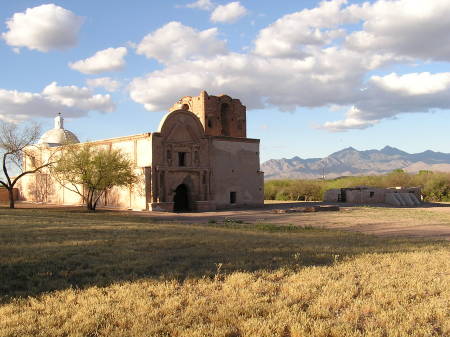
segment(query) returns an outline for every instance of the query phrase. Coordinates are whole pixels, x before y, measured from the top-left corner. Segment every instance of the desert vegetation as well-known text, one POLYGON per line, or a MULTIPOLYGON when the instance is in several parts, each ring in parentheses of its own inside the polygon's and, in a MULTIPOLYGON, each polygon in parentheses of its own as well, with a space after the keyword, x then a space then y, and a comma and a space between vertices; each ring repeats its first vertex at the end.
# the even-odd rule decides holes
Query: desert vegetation
MULTIPOLYGON (((237 220, 215 218, 202 224, 184 224, 163 222, 138 214, 100 211, 96 214, 74 209, 47 210, 43 209, 0 209, 0 336, 445 336, 450 333, 449 288, 450 253, 448 241, 413 238, 383 238, 347 231, 328 230, 302 224, 247 223, 237 220)), ((401 221, 403 214, 390 213, 390 217, 401 221)), ((381 209, 369 209, 371 213, 386 211, 381 209)), ((364 211, 352 216, 364 216, 364 211)))
POLYGON ((67 144, 61 147, 59 156, 55 162, 51 167, 52 178, 56 180, 63 187, 79 195, 82 199, 88 210, 95 211, 100 198, 109 190, 115 187, 127 186, 131 187, 137 180, 137 176, 132 163, 120 149, 103 149, 94 147, 91 143, 81 145, 77 144, 67 144))
POLYGON ((450 201, 450 173, 443 173, 426 171, 422 171, 416 174, 407 173, 402 170, 396 170, 388 174, 376 176, 361 176, 345 177, 327 180, 270 180, 265 182, 265 200, 282 200, 305 201, 318 201, 323 199, 323 195, 326 190, 340 188, 359 186, 382 187, 390 187, 399 186, 403 187, 420 186, 422 190, 424 201, 433 202, 450 201))

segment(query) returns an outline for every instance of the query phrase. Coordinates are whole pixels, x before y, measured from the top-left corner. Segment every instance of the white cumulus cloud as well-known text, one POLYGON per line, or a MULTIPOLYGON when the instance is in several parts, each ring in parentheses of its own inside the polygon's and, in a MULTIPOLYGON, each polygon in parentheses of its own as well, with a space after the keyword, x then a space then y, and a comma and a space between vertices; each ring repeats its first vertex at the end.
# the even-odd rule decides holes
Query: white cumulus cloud
POLYGON ((170 63, 179 61, 185 59, 192 59, 204 57, 210 57, 218 54, 222 54, 226 52, 226 43, 217 38, 217 29, 215 28, 199 31, 191 27, 183 25, 179 22, 170 22, 155 31, 145 36, 138 45, 136 50, 138 54, 144 55, 148 58, 154 58, 163 63, 170 63))
POLYGON ((355 104, 352 108, 348 110, 344 120, 325 123, 324 128, 333 131, 343 131, 356 128, 363 129, 374 125, 386 118, 392 118, 404 113, 419 113, 430 112, 437 109, 450 109, 450 73, 439 73, 433 74, 425 72, 423 73, 412 73, 401 75, 394 73, 389 74, 385 76, 372 76, 368 82, 367 90, 362 91, 355 104))
POLYGON ((450 61, 450 5, 450 0, 434 0, 430 1, 414 0, 407 0, 385 1, 380 0, 371 4, 367 3, 360 6, 354 6, 348 10, 363 19, 363 29, 352 33, 346 37, 347 47, 367 51, 390 53, 407 58, 417 58, 424 59, 450 61))
POLYGON ((117 81, 109 77, 102 77, 100 78, 86 79, 86 84, 90 87, 94 88, 97 87, 103 88, 109 92, 113 92, 117 91, 120 87, 120 83, 117 81))
POLYGON ((0 119, 11 121, 24 120, 24 119, 40 117, 50 117, 59 112, 63 112, 67 117, 77 117, 85 115, 90 111, 110 112, 115 109, 115 105, 112 100, 110 95, 103 95, 95 94, 89 89, 84 87, 70 86, 58 86, 57 82, 52 82, 44 88, 41 93, 22 92, 15 90, 0 89, 0 119))
POLYGON ((199 9, 208 11, 213 9, 215 6, 213 2, 209 0, 197 0, 197 1, 187 4, 186 7, 189 8, 199 9))
POLYGON ((54 4, 45 4, 33 8, 29 8, 24 12, 14 14, 12 18, 9 19, 5 22, 9 30, 1 35, 8 45, 18 48, 23 47, 44 52, 56 49, 60 50, 75 46, 77 42, 78 33, 84 20, 70 11, 54 4))
POLYGON ((322 1, 318 7, 311 9, 305 9, 301 11, 283 16, 274 23, 261 30, 255 42, 255 52, 261 55, 273 57, 302 57, 306 55, 308 46, 322 46, 331 42, 336 38, 344 35, 344 31, 338 27, 345 23, 356 21, 358 19, 348 11, 343 10, 342 6, 346 4, 347 0, 334 0, 330 1, 322 1))
POLYGON ((166 25, 148 36, 142 41, 137 51, 163 63, 163 68, 133 79, 128 86, 130 97, 150 111, 166 110, 177 98, 187 95, 196 95, 204 89, 213 94, 225 93, 241 99, 249 109, 269 107, 292 111, 305 107, 350 107, 340 120, 326 122, 322 128, 332 131, 343 131, 351 129, 363 129, 405 113, 428 113, 438 109, 450 110, 450 73, 428 73, 429 61, 450 60, 450 2, 446 0, 423 1, 419 0, 381 0, 352 4, 345 0, 321 1, 316 7, 288 14, 261 30, 254 41, 254 48, 241 53, 226 51, 224 42, 217 39, 218 31, 214 30, 209 44, 199 38, 200 32, 179 23, 166 25), (391 65, 403 65, 403 74, 385 72, 391 65), (406 71, 416 63, 424 69, 406 71), (212 45, 214 52, 204 52, 212 45), (377 76, 372 75, 375 69, 377 76))
POLYGON ((238 2, 232 2, 225 5, 221 5, 217 6, 211 14, 210 20, 213 22, 228 23, 232 23, 237 21, 238 19, 247 14, 247 9, 238 2))
POLYGON ((358 86, 365 71, 364 63, 357 53, 345 52, 331 48, 318 52, 316 56, 300 60, 262 57, 251 54, 231 53, 210 58, 180 62, 169 65, 165 69, 152 72, 142 77, 135 78, 130 84, 130 94, 132 99, 142 104, 150 111, 166 110, 175 98, 187 95, 197 95, 203 88, 212 93, 226 93, 239 98, 250 108, 261 108, 267 105, 276 106, 282 110, 293 110, 297 107, 304 106, 312 107, 330 104, 347 104, 353 101, 355 94, 353 88, 358 86))
POLYGON ((71 63, 69 63, 69 67, 73 69, 81 72, 85 74, 97 74, 105 72, 116 71, 123 69, 126 63, 124 59, 127 54, 127 48, 123 47, 117 48, 110 48, 96 52, 94 55, 88 58, 71 63))

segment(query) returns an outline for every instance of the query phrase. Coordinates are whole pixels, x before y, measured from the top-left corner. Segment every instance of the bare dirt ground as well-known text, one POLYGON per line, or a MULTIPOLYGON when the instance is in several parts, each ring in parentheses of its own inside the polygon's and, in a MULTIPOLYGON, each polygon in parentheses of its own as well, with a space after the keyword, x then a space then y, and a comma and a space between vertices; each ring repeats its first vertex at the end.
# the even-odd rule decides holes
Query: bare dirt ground
MULTIPOLYGON (((273 202, 267 201, 263 208, 222 210, 213 212, 191 213, 177 213, 117 211, 117 212, 150 217, 154 220, 163 222, 190 223, 200 223, 233 221, 249 223, 270 224, 284 224, 325 228, 354 231, 381 236, 429 237, 450 240, 450 204, 446 203, 425 204, 419 207, 412 208, 400 207, 389 207, 385 205, 367 206, 340 204, 340 211, 328 212, 298 212, 277 214, 275 210, 303 207, 315 205, 328 205, 321 202, 273 202)), ((26 203, 18 203, 18 207, 22 208, 37 207, 50 207, 26 203)))
POLYGON ((432 237, 450 240, 450 205, 444 204, 432 204, 417 208, 392 208, 383 206, 373 207, 349 206, 341 206, 340 211, 330 212, 299 212, 278 214, 273 210, 295 207, 304 207, 310 205, 325 205, 322 203, 271 203, 260 209, 241 209, 200 213, 192 213, 176 214, 153 212, 150 216, 159 218, 163 221, 173 221, 190 223, 194 222, 223 221, 228 219, 252 223, 289 224, 303 226, 308 226, 355 231, 381 236, 403 236, 432 237))

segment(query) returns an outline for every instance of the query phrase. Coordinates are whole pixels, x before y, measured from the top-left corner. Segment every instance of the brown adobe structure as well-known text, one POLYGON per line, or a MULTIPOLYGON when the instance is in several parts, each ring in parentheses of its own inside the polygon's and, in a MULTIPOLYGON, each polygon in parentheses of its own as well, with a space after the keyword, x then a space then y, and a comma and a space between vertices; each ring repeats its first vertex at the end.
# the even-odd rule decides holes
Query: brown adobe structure
POLYGON ((362 186, 351 187, 338 189, 330 189, 324 192, 324 202, 340 202, 354 204, 378 204, 383 203, 395 206, 417 206, 421 205, 421 187, 408 187, 404 188, 400 187, 383 188, 362 186))
POLYGON ((181 109, 193 112, 199 119, 203 126, 205 131, 205 135, 210 136, 221 136, 246 138, 246 107, 242 105, 239 99, 234 99, 227 95, 213 96, 208 95, 206 91, 202 91, 199 96, 194 97, 188 96, 183 97, 168 110, 173 111, 181 109))
MULTIPOLYGON (((226 95, 212 96, 203 91, 196 97, 188 96, 181 98, 161 121, 157 132, 91 142, 94 146, 120 149, 134 163, 136 172, 140 178, 138 184, 132 188, 114 188, 105 195, 101 202, 101 206, 155 211, 201 211, 248 206, 263 206, 263 174, 260 170, 259 155, 259 140, 246 138, 246 108, 241 102, 226 95)), ((59 204, 80 204, 81 200, 79 196, 54 181, 49 171, 45 171, 24 177, 21 186, 21 199, 26 201, 59 204)), ((41 158, 49 157, 61 144, 40 142, 41 158)), ((55 129, 63 124, 60 116, 55 118, 55 129)), ((25 158, 24 165, 33 165, 30 159, 25 158)))

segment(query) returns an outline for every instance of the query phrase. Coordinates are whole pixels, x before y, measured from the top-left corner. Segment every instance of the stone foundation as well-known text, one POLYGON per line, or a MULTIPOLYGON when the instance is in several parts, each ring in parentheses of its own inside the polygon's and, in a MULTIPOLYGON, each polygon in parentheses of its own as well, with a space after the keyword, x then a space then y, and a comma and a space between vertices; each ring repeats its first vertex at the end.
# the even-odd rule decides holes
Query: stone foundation
POLYGON ((214 202, 206 201, 195 201, 194 204, 195 211, 203 212, 206 211, 214 211, 216 210, 216 206, 214 202))
POLYGON ((152 211, 171 212, 173 212, 174 208, 174 202, 157 202, 155 203, 150 203, 149 206, 149 210, 152 211))

